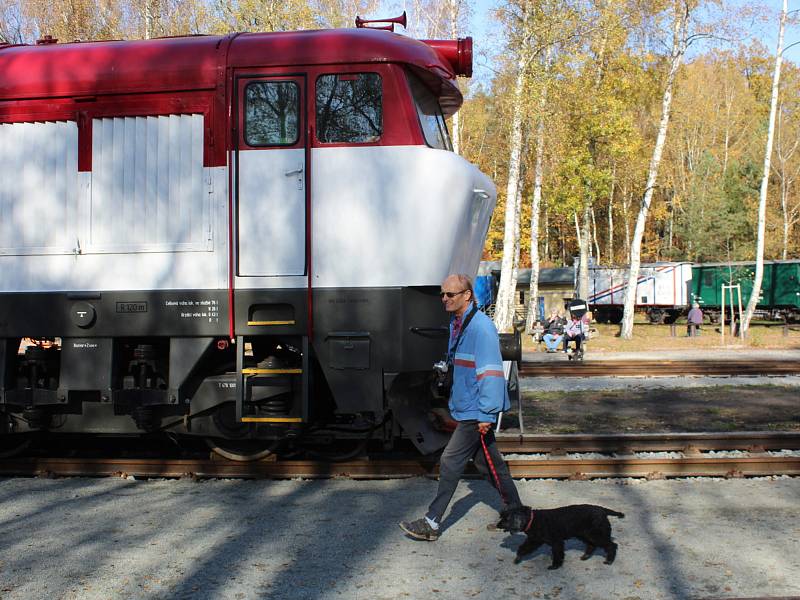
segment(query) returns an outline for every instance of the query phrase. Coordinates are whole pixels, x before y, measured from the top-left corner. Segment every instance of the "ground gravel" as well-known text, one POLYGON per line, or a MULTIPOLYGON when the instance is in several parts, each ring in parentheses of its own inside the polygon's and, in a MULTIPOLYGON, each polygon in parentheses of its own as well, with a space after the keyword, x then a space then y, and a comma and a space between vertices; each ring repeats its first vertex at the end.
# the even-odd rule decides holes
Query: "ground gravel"
MULTIPOLYGON (((556 377, 539 376, 519 379, 521 392, 547 392, 593 390, 597 391, 634 388, 642 389, 697 388, 720 386, 753 386, 770 385, 800 388, 800 376, 715 376, 643 377, 624 376, 610 377, 556 377)), ((679 360, 695 362, 722 360, 782 360, 795 362, 800 361, 800 350, 792 349, 775 350, 726 348, 722 349, 640 352, 589 352, 584 362, 589 363, 594 361, 679 360)), ((566 360, 563 354, 525 351, 522 361, 535 363, 562 362, 566 360)))
POLYGON ((788 596, 800 594, 800 528, 797 515, 800 480, 784 477, 753 480, 606 480, 589 482, 519 481, 520 494, 526 502, 542 508, 589 501, 626 512, 626 519, 612 521, 620 549, 616 564, 606 567, 600 554, 585 562, 580 561, 581 547, 570 542, 564 568, 549 572, 549 552, 545 547, 519 565, 513 565, 514 552, 523 537, 485 531, 498 506, 495 492, 482 480, 469 480, 461 483, 440 541, 433 543, 406 540, 396 522, 421 516, 434 493, 436 482, 425 478, 385 481, 294 481, 73 479, 0 479, 0 598, 11 600, 45 598, 83 598, 364 599, 437 598, 668 599, 788 596))
POLYGON ((532 377, 520 379, 519 385, 521 392, 563 392, 592 390, 596 391, 626 389, 652 390, 681 388, 692 389, 720 386, 779 386, 789 388, 800 388, 800 376, 694 376, 672 377, 627 377, 571 377, 567 378, 549 377, 532 377))

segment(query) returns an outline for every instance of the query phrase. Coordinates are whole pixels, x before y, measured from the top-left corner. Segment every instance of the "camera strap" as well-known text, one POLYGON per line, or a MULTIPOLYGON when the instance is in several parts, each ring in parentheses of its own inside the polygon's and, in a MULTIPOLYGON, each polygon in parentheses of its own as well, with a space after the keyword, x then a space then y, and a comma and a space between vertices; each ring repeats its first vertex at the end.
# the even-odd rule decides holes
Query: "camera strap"
POLYGON ((447 357, 448 362, 452 362, 456 351, 460 343, 463 334, 472 319, 478 311, 477 306, 473 305, 473 309, 467 316, 464 320, 462 324, 461 328, 457 337, 454 344, 449 349, 447 357))

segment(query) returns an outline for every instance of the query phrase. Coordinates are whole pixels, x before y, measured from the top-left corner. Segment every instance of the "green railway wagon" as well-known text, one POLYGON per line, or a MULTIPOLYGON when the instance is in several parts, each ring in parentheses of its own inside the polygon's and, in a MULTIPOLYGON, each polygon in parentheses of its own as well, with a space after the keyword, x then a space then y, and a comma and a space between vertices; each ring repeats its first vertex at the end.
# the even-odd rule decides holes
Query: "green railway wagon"
MULTIPOLYGON (((721 306, 722 285, 739 284, 741 288, 743 309, 749 301, 752 291, 755 272, 755 262, 731 262, 729 263, 707 263, 694 265, 692 269, 691 299, 700 303, 704 310, 718 314, 721 306)), ((789 260, 785 261, 764 261, 764 273, 758 307, 762 317, 777 318, 800 319, 800 260, 789 260)), ((730 297, 726 295, 726 301, 730 305, 730 297)))

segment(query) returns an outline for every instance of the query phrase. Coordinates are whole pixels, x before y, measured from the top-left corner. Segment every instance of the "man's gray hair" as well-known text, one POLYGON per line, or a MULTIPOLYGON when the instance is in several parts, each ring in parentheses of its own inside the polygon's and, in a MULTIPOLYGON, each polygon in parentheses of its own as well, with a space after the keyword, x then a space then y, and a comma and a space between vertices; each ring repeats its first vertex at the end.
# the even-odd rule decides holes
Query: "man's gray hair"
POLYGON ((461 273, 456 274, 451 275, 457 278, 462 289, 468 290, 471 296, 470 300, 473 304, 476 302, 474 290, 472 280, 468 275, 461 273))

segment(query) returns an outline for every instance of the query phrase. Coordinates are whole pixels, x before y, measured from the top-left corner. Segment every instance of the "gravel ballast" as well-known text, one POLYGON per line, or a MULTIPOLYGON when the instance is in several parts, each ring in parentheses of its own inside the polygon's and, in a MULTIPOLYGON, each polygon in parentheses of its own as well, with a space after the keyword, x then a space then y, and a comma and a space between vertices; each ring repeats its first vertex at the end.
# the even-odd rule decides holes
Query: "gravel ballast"
POLYGON ((74 479, 0 479, 0 598, 9 600, 39 598, 179 598, 284 599, 515 598, 648 599, 729 598, 800 595, 800 523, 797 519, 800 479, 782 477, 750 480, 605 480, 588 482, 518 481, 522 500, 541 509, 575 503, 597 503, 626 513, 626 519, 612 519, 613 533, 620 546, 616 563, 605 566, 601 550, 588 561, 580 561, 581 543, 569 541, 564 568, 549 572, 549 548, 543 547, 517 566, 512 561, 523 536, 487 532, 485 526, 495 518, 498 501, 495 491, 482 480, 462 481, 444 524, 444 534, 435 544, 405 539, 396 522, 421 516, 436 490, 436 482, 425 478, 385 481, 298 481, 74 479))

